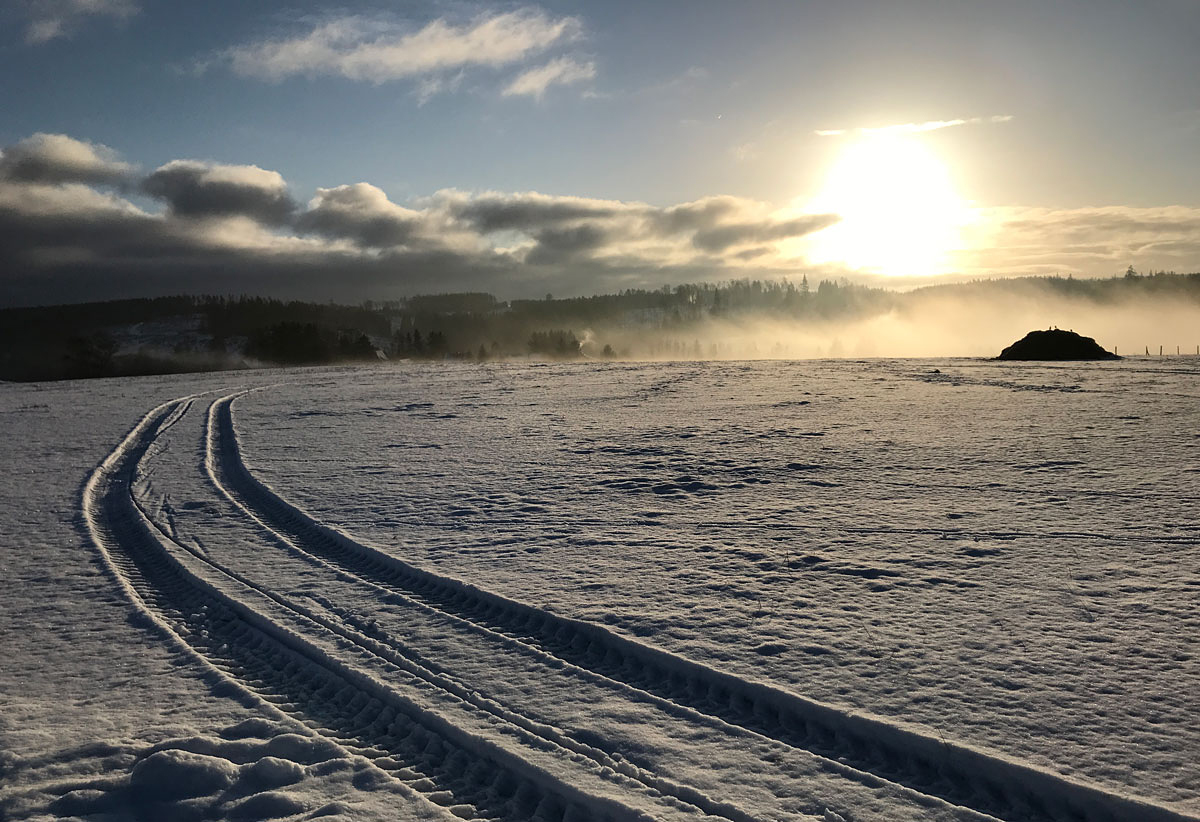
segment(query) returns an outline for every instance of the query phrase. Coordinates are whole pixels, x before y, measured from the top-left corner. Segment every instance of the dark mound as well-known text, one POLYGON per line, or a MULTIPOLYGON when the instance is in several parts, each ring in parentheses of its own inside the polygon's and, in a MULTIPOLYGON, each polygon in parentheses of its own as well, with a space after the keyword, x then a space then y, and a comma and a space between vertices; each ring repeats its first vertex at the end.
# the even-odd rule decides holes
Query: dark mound
POLYGON ((1020 340, 1005 348, 996 359, 1003 360, 1096 360, 1121 359, 1118 355, 1104 349, 1092 338, 1083 336, 1071 331, 1053 329, 1032 331, 1020 340))

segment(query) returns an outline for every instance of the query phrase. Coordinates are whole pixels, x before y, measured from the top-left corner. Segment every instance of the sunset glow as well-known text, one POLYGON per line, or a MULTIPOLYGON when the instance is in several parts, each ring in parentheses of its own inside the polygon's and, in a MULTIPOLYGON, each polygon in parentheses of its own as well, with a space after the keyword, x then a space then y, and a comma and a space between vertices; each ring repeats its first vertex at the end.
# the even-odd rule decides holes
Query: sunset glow
POLYGON ((957 193, 949 168, 919 137, 905 134, 881 133, 861 136, 848 143, 826 174, 820 191, 809 205, 809 211, 841 215, 841 222, 812 236, 808 241, 812 260, 823 263, 834 263, 890 276, 946 274, 949 254, 960 245, 962 228, 972 219, 967 202, 957 193))

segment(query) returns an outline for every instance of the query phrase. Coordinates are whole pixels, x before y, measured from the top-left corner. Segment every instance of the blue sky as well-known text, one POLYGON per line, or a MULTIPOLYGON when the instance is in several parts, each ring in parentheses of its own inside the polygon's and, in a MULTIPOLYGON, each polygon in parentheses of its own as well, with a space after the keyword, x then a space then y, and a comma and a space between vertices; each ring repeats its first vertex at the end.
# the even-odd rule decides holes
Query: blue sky
POLYGON ((218 268, 254 290, 336 295, 328 270, 358 266, 354 288, 386 296, 444 286, 517 293, 592 293, 618 287, 746 276, 961 276, 1037 273, 1113 274, 1127 266, 1200 270, 1200 5, 1191 0, 1145 2, 842 2, 366 3, 173 3, 144 0, 25 0, 0 11, 0 238, 11 238, 0 256, 20 301, 56 282, 119 293, 203 289, 218 268), (158 168, 193 160, 189 191, 241 195, 203 212, 180 206, 180 191, 145 185, 158 168), (533 192, 543 216, 484 227, 463 215, 480 196, 526 212, 533 192), (90 244, 83 228, 121 212, 132 235, 119 249, 90 244), (284 197, 286 217, 268 220, 239 206, 265 187, 284 197), (128 167, 119 175, 28 170, 81 162, 79 152, 128 167), (137 231, 172 237, 168 250, 131 251, 137 231), (403 229, 366 244, 361 226, 382 220, 403 229), (569 217, 549 207, 576 203, 569 217), (337 227, 326 217, 338 199, 337 227))

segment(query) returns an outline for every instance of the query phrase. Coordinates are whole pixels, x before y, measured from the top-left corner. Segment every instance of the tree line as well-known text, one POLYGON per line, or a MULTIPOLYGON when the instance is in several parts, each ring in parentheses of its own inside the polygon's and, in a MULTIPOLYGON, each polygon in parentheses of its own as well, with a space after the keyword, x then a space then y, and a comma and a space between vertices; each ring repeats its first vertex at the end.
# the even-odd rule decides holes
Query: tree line
POLYGON ((483 292, 427 295, 355 306, 280 300, 254 296, 180 296, 0 310, 0 379, 50 379, 235 368, 264 364, 294 365, 390 359, 487 359, 522 356, 561 358, 624 356, 704 357, 721 355, 721 341, 706 336, 716 321, 734 323, 764 318, 800 326, 883 313, 922 296, 948 294, 986 298, 990 292, 1027 292, 1113 303, 1145 295, 1200 302, 1200 274, 1140 273, 1131 266, 1122 276, 1105 279, 1046 277, 984 280, 928 287, 905 293, 824 278, 811 288, 806 276, 797 281, 744 279, 628 290, 608 295, 503 301, 483 292), (639 350, 622 350, 620 340, 643 339, 639 350))

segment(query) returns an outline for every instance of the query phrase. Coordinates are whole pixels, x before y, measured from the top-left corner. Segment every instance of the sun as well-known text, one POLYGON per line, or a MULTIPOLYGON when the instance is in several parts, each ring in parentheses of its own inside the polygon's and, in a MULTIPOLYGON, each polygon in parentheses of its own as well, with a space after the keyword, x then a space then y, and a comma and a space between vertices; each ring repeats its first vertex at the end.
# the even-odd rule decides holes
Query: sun
POLYGON ((840 214, 841 222, 811 236, 806 254, 813 263, 833 263, 890 276, 934 275, 948 272, 951 253, 961 245, 960 231, 970 222, 970 208, 956 190, 948 168, 935 153, 914 134, 865 134, 846 146, 827 173, 819 194, 805 208, 811 212, 840 214))

